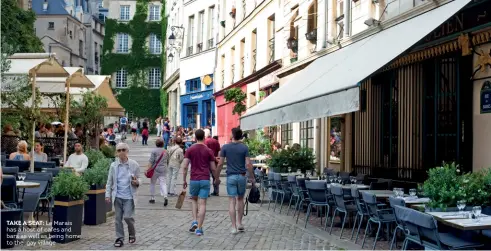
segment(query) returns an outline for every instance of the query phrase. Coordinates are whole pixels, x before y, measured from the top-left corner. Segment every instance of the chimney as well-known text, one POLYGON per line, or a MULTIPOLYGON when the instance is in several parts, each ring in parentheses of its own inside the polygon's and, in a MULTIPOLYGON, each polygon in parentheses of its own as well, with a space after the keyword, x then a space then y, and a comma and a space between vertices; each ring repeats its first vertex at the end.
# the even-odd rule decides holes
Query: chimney
POLYGON ((47 11, 48 7, 48 3, 47 0, 44 0, 43 7, 43 11, 47 11))

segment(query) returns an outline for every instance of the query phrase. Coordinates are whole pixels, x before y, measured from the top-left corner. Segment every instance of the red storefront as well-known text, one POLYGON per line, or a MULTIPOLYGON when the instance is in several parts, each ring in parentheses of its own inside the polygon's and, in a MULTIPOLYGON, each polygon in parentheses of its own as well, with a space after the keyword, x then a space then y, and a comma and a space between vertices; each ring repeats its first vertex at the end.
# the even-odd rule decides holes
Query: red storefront
MULTIPOLYGON (((231 102, 225 102, 224 92, 217 92, 215 95, 215 100, 217 108, 217 119, 216 123, 217 127, 217 132, 219 139, 220 144, 224 144, 230 142, 231 132, 232 128, 238 127, 240 124, 239 116, 237 114, 233 115, 232 113, 235 103, 231 102)), ((243 92, 247 92, 247 86, 244 82, 244 85, 240 86, 243 92)))

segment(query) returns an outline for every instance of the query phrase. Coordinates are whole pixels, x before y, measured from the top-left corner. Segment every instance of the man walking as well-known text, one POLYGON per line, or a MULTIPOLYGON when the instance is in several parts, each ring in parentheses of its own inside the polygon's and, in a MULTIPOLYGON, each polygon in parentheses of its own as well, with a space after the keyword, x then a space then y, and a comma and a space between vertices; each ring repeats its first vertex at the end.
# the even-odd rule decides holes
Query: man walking
MULTIPOLYGON (((218 159, 219 159, 218 155, 220 151, 220 145, 218 141, 212 138, 211 133, 212 132, 208 129, 204 129, 205 135, 206 138, 204 143, 207 147, 211 149, 214 155, 215 159, 215 164, 218 164, 218 159)), ((218 185, 215 181, 215 178, 213 178, 213 191, 212 195, 215 196, 219 196, 219 183, 218 185)), ((221 173, 217 174, 220 175, 220 174, 221 173)))
POLYGON ((128 119, 126 116, 124 116, 120 118, 120 133, 124 136, 126 136, 127 131, 127 127, 128 119))
POLYGON ((167 192, 168 190, 170 196, 176 196, 176 186, 178 174, 179 170, 184 158, 183 143, 182 138, 180 137, 176 137, 174 141, 174 146, 173 146, 168 149, 169 155, 170 160, 169 161, 167 187, 167 192))
POLYGON ((115 247, 122 247, 124 244, 124 228, 122 220, 124 219, 128 226, 129 238, 129 243, 131 244, 135 243, 136 239, 135 222, 133 217, 135 209, 135 201, 136 191, 140 183, 139 178, 139 166, 137 162, 128 158, 129 146, 125 143, 120 143, 116 146, 117 158, 111 165, 108 174, 105 197, 107 202, 110 203, 112 197, 114 200, 116 240, 114 244, 115 247))
POLYGON ((71 167, 75 170, 78 175, 82 174, 87 168, 88 164, 88 158, 83 152, 83 148, 81 144, 82 143, 76 143, 75 146, 75 153, 71 154, 66 162, 65 164, 64 162, 64 167, 71 167))
POLYGON ((210 187, 210 169, 218 182, 218 174, 216 171, 215 158, 212 152, 204 143, 204 130, 198 129, 195 133, 197 143, 190 147, 185 153, 184 159, 180 167, 183 169, 183 188, 186 189, 188 185, 187 181, 188 165, 191 164, 191 174, 189 191, 192 201, 192 211, 193 221, 189 230, 190 232, 194 232, 198 236, 204 235, 203 226, 206 210, 206 201, 209 195, 210 187), (199 204, 199 214, 198 211, 198 202, 199 204))
POLYGON ((242 224, 242 219, 244 211, 244 197, 246 190, 247 179, 246 176, 246 172, 249 171, 249 179, 254 186, 255 184, 253 169, 249 156, 248 147, 240 141, 243 137, 242 130, 238 128, 234 128, 232 131, 232 142, 223 146, 220 152, 220 156, 217 173, 220 173, 226 158, 227 164, 227 192, 229 196, 229 213, 232 224, 232 228, 231 232, 234 234, 245 231, 244 227, 242 224), (236 207, 237 209, 237 215, 236 215, 236 207))
POLYGON ((171 131, 169 123, 169 121, 168 117, 166 117, 162 126, 162 133, 164 141, 164 148, 167 149, 170 137, 171 131))
POLYGON ((161 126, 161 122, 162 118, 160 115, 155 121, 157 132, 157 137, 160 137, 161 135, 162 130, 161 126))

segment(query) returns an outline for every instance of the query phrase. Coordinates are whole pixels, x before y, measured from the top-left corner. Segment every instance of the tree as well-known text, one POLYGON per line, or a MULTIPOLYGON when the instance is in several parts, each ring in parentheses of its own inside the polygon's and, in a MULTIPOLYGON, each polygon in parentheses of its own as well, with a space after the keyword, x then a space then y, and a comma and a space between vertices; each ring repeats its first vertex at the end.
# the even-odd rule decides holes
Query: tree
MULTIPOLYGON (((25 53, 44 52, 43 45, 39 38, 36 35, 34 29, 34 23, 36 19, 35 13, 31 10, 24 10, 18 7, 16 0, 1 0, 1 30, 2 38, 5 38, 5 43, 12 46, 15 46, 13 53, 21 52, 25 53)), ((2 49, 4 44, 2 40, 2 49)))
MULTIPOLYGON (((86 129, 89 128, 95 128, 95 138, 99 133, 99 128, 103 120, 104 116, 103 112, 108 106, 106 98, 96 93, 89 91, 87 91, 82 94, 82 100, 78 101, 73 101, 71 107, 71 111, 72 119, 78 119, 85 129, 84 131, 85 141, 86 142, 85 147, 87 148, 90 144, 89 136, 86 129)), ((98 143, 97 146, 98 149, 98 143)))

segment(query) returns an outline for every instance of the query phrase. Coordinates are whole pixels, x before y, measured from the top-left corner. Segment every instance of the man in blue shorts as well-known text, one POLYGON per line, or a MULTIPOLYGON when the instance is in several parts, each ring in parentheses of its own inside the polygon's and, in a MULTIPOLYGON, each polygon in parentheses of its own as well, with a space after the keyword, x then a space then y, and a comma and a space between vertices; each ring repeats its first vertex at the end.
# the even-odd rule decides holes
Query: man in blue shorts
POLYGON ((229 196, 229 213, 232 224, 232 234, 245 231, 242 221, 244 210, 244 197, 246 190, 247 180, 246 173, 249 172, 249 179, 253 186, 255 181, 252 164, 249 157, 248 147, 241 141, 243 134, 241 128, 232 128, 232 142, 223 146, 220 152, 220 158, 217 172, 220 173, 226 158, 227 168, 226 172, 227 176, 227 192, 229 196), (237 209, 237 216, 236 213, 236 207, 237 209))
POLYGON ((219 182, 219 174, 216 169, 215 160, 213 153, 204 143, 205 134, 203 130, 199 129, 195 132, 197 143, 191 146, 185 153, 184 159, 181 165, 183 172, 183 189, 186 189, 188 185, 187 180, 188 167, 191 163, 191 174, 189 190, 192 200, 192 211, 193 221, 189 230, 190 232, 194 232, 198 236, 204 235, 204 233, 202 228, 206 211, 206 201, 209 195, 210 189, 210 170, 211 170, 216 181, 219 182), (199 204, 199 212, 198 209, 198 202, 199 204))

